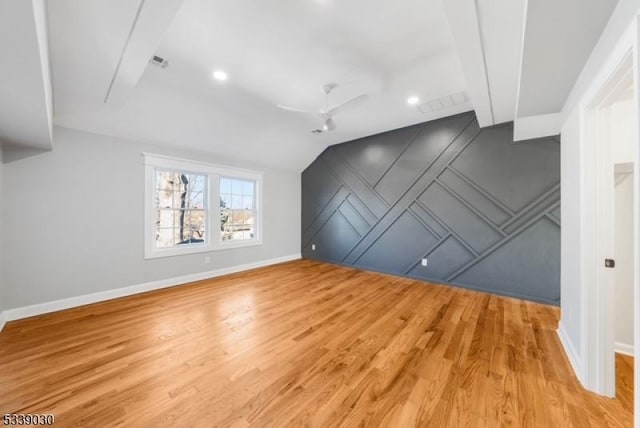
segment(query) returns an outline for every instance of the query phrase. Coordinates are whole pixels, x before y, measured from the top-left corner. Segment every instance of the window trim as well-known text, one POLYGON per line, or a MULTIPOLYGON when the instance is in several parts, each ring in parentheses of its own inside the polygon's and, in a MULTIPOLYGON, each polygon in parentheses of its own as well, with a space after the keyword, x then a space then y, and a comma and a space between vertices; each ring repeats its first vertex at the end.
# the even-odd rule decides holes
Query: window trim
POLYGON ((263 221, 263 176, 262 172, 183 159, 143 152, 142 154, 145 173, 144 206, 144 258, 149 259, 208 252, 262 245, 264 228, 263 221), (183 247, 156 248, 154 244, 155 230, 156 226, 154 221, 155 179, 156 169, 169 170, 207 175, 207 194, 205 199, 206 221, 206 238, 204 244, 190 244, 183 247), (255 181, 255 208, 256 212, 255 237, 252 239, 236 241, 223 241, 219 233, 221 227, 220 222, 220 177, 250 180, 255 181))

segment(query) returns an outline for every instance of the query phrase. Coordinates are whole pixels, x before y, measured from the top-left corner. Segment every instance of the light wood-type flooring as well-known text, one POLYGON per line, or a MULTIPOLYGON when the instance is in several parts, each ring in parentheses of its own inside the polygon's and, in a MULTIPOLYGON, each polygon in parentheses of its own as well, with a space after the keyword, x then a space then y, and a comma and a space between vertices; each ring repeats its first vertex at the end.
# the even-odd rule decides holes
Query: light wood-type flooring
POLYGON ((606 399, 584 391, 574 376, 556 335, 558 308, 316 262, 302 260, 9 323, 0 334, 0 413, 54 413, 57 426, 191 427, 380 426, 400 427, 497 426, 547 427, 632 426, 633 359, 618 357, 619 399, 606 399))

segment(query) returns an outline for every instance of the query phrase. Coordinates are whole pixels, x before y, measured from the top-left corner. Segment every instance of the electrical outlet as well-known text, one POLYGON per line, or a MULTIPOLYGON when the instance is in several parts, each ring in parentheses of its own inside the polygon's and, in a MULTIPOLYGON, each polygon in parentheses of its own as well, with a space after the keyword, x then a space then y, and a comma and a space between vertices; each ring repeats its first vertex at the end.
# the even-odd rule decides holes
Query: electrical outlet
POLYGON ((427 258, 423 258, 421 261, 421 265, 424 267, 427 267, 428 263, 428 262, 427 258))
POLYGON ((204 258, 204 262, 205 264, 209 264, 211 261, 210 256, 205 256, 204 258))
POLYGON ((315 251, 316 250, 316 246, 317 245, 313 244, 311 246, 312 251, 315 251))

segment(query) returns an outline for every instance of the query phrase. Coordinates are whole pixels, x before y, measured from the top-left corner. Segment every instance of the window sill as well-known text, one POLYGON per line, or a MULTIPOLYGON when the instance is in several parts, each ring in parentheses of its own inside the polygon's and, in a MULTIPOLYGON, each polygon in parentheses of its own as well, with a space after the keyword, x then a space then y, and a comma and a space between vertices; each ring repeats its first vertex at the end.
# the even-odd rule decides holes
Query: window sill
POLYGON ((257 246, 264 244, 261 239, 250 239, 252 240, 238 241, 226 241, 221 243, 217 246, 211 249, 214 251, 246 247, 257 246))
POLYGON ((258 246, 263 244, 262 240, 256 240, 238 241, 233 241, 221 243, 214 245, 204 245, 198 246, 194 245, 189 247, 182 248, 176 247, 158 250, 157 249, 151 250, 146 250, 144 258, 147 259, 154 259, 158 258, 171 257, 194 254, 203 253, 247 247, 258 246))
POLYGON ((165 249, 148 249, 145 253, 145 259, 151 259, 169 257, 185 255, 209 252, 213 251, 213 247, 209 244, 204 245, 192 245, 188 247, 173 247, 165 249))

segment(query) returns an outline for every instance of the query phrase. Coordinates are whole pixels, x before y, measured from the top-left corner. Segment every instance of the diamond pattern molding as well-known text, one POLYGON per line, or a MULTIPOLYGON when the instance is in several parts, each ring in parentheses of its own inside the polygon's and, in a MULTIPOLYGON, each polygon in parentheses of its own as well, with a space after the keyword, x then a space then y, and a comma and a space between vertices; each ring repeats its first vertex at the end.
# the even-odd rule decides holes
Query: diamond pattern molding
POLYGON ((480 130, 473 112, 416 125, 329 147, 302 173, 302 252, 304 257, 430 281, 449 284, 556 305, 560 303, 560 145, 557 137, 514 143, 512 123, 480 130), (425 268, 421 263, 424 257, 429 261, 425 268))

